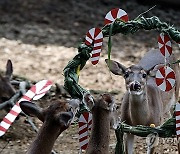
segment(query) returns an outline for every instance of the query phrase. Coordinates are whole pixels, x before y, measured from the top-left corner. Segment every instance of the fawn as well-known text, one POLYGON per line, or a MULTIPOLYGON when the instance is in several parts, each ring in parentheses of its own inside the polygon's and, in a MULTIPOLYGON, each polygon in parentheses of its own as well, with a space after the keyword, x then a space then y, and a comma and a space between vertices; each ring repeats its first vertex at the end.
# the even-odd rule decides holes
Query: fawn
POLYGON ((86 153, 89 154, 107 154, 109 153, 109 149, 110 129, 110 124, 115 130, 120 122, 117 111, 118 107, 114 102, 113 98, 108 94, 104 94, 99 97, 96 99, 93 98, 90 94, 86 94, 84 99, 85 104, 88 106, 92 113, 92 128, 90 137, 89 142, 86 153))
POLYGON ((76 110, 78 107, 80 102, 76 99, 73 99, 68 102, 66 101, 59 101, 52 103, 49 107, 45 109, 41 109, 40 107, 35 104, 31 102, 25 101, 20 102, 20 106, 23 112, 31 116, 35 116, 40 120, 44 123, 43 124, 38 133, 35 139, 31 145, 27 153, 30 154, 50 154, 53 147, 55 141, 61 133, 69 127, 75 115, 76 110))
MULTIPOLYGON (((164 64, 164 58, 158 50, 153 49, 148 52, 145 55, 139 62, 137 65, 133 65, 127 68, 121 64, 117 62, 112 60, 108 61, 107 59, 105 60, 111 72, 116 75, 120 75, 124 77, 127 91, 126 91, 122 101, 121 110, 121 120, 128 124, 133 126, 138 125, 143 125, 150 126, 150 124, 155 124, 155 126, 159 126, 162 122, 164 117, 164 114, 170 111, 171 106, 177 102, 179 93, 180 82, 180 78, 179 65, 177 64, 170 67, 175 71, 176 77, 176 84, 174 88, 168 92, 164 92, 159 89, 155 83, 154 77, 157 70, 160 67, 164 64)), ((131 154, 133 153, 133 148, 134 136, 131 134, 127 134, 126 142, 125 146, 126 153, 131 154)), ((170 64, 176 61, 174 55, 171 55, 167 60, 170 64)), ((146 153, 153 153, 154 148, 149 147, 146 153)))

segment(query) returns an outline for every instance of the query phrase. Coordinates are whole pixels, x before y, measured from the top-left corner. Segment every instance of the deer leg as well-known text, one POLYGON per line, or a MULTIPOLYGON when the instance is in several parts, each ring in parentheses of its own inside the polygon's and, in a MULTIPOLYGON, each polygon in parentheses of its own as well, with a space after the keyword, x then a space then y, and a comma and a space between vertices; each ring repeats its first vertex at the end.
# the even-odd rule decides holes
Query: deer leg
POLYGON ((152 135, 149 139, 149 140, 147 144, 147 148, 148 146, 147 150, 147 154, 153 154, 156 146, 158 145, 159 141, 159 137, 155 136, 157 135, 152 135))
POLYGON ((180 154, 180 139, 177 138, 177 144, 178 150, 178 154, 180 154))
POLYGON ((155 149, 155 147, 150 147, 152 148, 148 148, 147 153, 148 154, 153 154, 155 149))
POLYGON ((127 134, 125 144, 125 153, 128 154, 133 154, 133 149, 134 139, 134 135, 130 134, 127 134))

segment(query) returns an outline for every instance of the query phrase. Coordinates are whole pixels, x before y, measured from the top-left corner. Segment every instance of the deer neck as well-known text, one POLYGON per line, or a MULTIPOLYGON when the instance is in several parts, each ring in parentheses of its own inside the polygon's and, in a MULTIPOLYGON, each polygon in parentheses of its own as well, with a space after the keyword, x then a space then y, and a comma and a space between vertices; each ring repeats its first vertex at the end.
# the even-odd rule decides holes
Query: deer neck
POLYGON ((109 149, 110 129, 110 115, 109 111, 106 110, 95 106, 92 111, 92 119, 93 121, 91 134, 88 146, 87 154, 99 153, 100 154, 108 154, 109 149))
POLYGON ((52 126, 56 124, 50 124, 52 125, 45 123, 47 122, 44 122, 37 135, 35 139, 31 145, 28 151, 28 154, 50 154, 53 147, 54 143, 57 138, 63 131, 64 130, 62 130, 57 126, 52 126))
POLYGON ((146 91, 144 92, 143 93, 139 95, 135 95, 129 94, 129 104, 130 114, 131 120, 133 125, 147 125, 148 122, 150 117, 150 110, 147 96, 147 92, 146 91))

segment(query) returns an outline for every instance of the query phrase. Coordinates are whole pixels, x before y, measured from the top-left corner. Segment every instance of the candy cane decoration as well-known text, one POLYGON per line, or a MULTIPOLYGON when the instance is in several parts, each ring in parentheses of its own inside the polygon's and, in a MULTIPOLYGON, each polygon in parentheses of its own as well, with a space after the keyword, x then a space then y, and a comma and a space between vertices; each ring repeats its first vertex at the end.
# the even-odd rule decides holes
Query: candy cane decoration
POLYGON ((165 58, 169 57, 172 53, 172 47, 170 39, 168 35, 161 33, 158 38, 158 44, 160 51, 161 52, 164 57, 165 55, 165 58))
POLYGON ((83 112, 79 118, 79 135, 80 149, 82 150, 86 150, 87 146, 88 146, 89 136, 89 131, 91 130, 92 122, 92 114, 88 112, 83 112))
POLYGON ((51 87, 52 86, 52 82, 48 80, 43 80, 41 81, 37 83, 36 82, 35 89, 36 87, 35 97, 34 95, 33 100, 37 100, 43 97, 48 91, 51 87))
POLYGON ((93 43, 93 50, 92 53, 91 51, 92 55, 90 59, 93 65, 97 64, 99 61, 101 50, 103 42, 103 36, 102 32, 100 28, 93 28, 89 30, 86 35, 85 40, 85 44, 88 45, 92 45, 93 43))
POLYGON ((177 103, 176 106, 175 110, 176 122, 176 133, 179 138, 180 136, 180 103, 177 103))
POLYGON ((175 73, 171 68, 167 66, 164 66, 160 68, 156 73, 156 78, 155 78, 157 86, 163 91, 169 91, 174 87, 175 83, 175 73))
POLYGON ((114 8, 116 9, 113 9, 106 14, 105 19, 104 21, 105 25, 109 24, 116 20, 117 18, 122 20, 126 22, 129 20, 128 17, 127 13, 123 10, 118 8, 114 8))
POLYGON ((48 80, 43 80, 39 82, 32 86, 22 98, 13 106, 9 113, 5 116, 0 124, 0 136, 3 136, 12 124, 21 111, 22 111, 19 105, 20 102, 23 101, 30 101, 31 99, 36 100, 44 96, 49 89, 51 88, 52 84, 52 82, 48 80))

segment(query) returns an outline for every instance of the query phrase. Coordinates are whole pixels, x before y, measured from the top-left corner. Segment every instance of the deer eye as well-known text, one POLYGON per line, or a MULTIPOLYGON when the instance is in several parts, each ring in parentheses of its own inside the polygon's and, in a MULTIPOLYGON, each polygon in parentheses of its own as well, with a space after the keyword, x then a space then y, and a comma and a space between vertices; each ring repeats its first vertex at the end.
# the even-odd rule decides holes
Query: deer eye
POLYGON ((147 76, 147 74, 143 73, 142 76, 144 78, 148 77, 147 76))
POLYGON ((128 78, 129 77, 129 73, 127 72, 126 73, 125 71, 124 78, 128 78))

